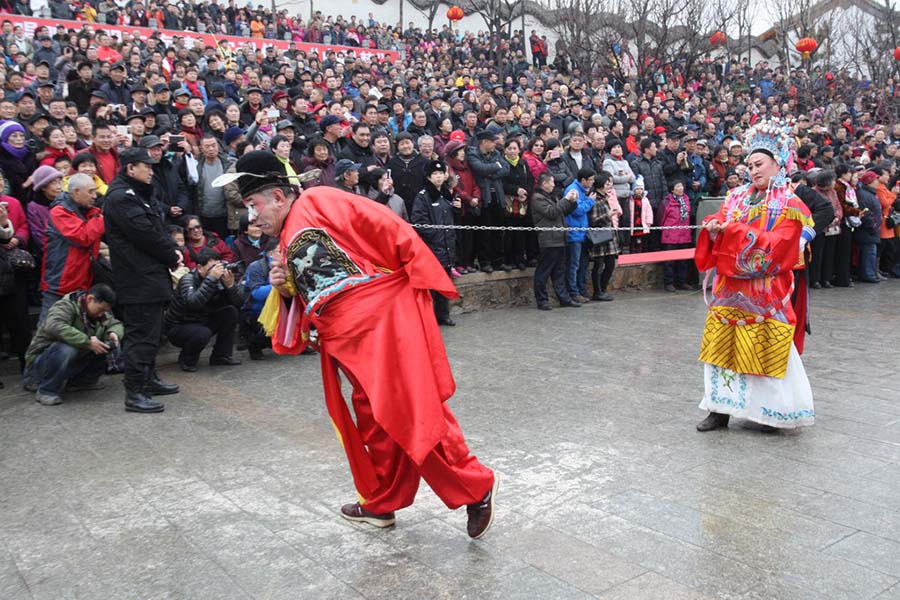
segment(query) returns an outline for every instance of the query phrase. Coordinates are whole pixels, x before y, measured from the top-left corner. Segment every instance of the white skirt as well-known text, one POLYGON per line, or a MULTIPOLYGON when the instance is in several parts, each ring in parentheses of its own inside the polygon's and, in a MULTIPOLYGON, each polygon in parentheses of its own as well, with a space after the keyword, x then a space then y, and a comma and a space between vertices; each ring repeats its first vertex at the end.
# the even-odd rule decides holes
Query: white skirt
POLYGON ((815 415, 811 388, 800 356, 792 343, 785 378, 778 378, 743 374, 709 364, 704 364, 705 394, 699 406, 703 410, 725 414, 778 428, 790 429, 813 424, 815 415))

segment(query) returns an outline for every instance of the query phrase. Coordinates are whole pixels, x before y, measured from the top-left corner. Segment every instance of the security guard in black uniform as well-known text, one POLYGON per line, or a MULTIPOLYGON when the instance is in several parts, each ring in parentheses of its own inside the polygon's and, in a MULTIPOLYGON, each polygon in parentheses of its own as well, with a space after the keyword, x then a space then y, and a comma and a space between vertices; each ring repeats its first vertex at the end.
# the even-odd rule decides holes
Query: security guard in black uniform
POLYGON ((165 226, 152 190, 153 165, 155 161, 145 147, 128 148, 120 154, 121 172, 110 184, 104 207, 107 241, 110 251, 114 285, 125 329, 123 348, 125 363, 124 385, 126 390, 125 405, 126 411, 148 413, 163 412, 164 404, 154 400, 152 396, 178 393, 178 385, 162 383, 155 371, 155 361, 162 333, 163 312, 172 295, 169 271, 183 259, 165 230, 165 226))

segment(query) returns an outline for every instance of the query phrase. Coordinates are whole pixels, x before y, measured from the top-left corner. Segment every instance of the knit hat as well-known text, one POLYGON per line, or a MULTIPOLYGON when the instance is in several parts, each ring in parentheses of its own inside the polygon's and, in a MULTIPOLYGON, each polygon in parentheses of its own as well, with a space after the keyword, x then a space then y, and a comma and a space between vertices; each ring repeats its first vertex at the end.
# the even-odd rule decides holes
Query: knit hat
POLYGON ((872 171, 865 171, 861 176, 860 174, 859 180, 862 184, 866 185, 870 185, 878 178, 878 174, 872 171))
POLYGON ((244 130, 240 127, 232 126, 225 130, 223 134, 223 141, 226 146, 228 146, 237 139, 245 134, 244 130))
POLYGON ((639 188, 645 191, 644 179, 642 175, 638 175, 635 180, 632 184, 631 189, 632 193, 639 188))
POLYGON ((45 165, 39 167, 33 172, 32 177, 33 187, 34 191, 39 191, 55 180, 60 179, 64 177, 63 173, 51 166, 45 165))
POLYGON ((447 168, 446 164, 442 161, 438 160, 432 160, 427 163, 424 167, 424 174, 426 179, 430 177, 433 173, 438 172, 447 172, 447 168))

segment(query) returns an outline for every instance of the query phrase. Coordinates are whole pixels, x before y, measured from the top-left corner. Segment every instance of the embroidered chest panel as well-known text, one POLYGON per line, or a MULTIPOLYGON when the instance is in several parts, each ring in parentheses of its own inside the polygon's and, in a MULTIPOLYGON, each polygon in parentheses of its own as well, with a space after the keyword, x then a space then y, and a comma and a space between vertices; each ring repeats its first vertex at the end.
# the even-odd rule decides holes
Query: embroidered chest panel
POLYGON ((336 285, 348 279, 364 276, 363 270, 351 260, 347 253, 337 245, 328 233, 321 229, 305 229, 288 245, 285 260, 297 291, 307 305, 313 304, 323 292, 333 289, 336 285))

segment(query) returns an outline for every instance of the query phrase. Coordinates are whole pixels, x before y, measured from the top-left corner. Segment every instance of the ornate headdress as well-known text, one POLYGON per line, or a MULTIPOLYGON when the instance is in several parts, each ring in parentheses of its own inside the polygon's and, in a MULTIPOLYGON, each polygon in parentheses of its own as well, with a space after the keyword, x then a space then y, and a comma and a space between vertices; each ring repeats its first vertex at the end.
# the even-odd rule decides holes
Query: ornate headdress
POLYGON ((748 129, 744 136, 744 144, 748 156, 756 152, 764 152, 773 158, 781 168, 780 172, 773 182, 776 186, 785 185, 787 181, 787 173, 791 170, 793 162, 792 145, 794 141, 792 135, 793 123, 787 120, 778 118, 773 118, 760 121, 748 129))

